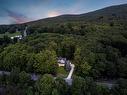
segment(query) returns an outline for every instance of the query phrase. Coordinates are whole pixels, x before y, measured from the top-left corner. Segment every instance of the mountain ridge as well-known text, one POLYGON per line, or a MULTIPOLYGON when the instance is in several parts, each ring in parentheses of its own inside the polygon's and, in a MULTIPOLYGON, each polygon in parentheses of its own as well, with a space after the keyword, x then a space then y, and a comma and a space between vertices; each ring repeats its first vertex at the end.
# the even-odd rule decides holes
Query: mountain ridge
POLYGON ((127 4, 120 4, 122 5, 117 5, 111 6, 104 8, 94 11, 82 14, 67 14, 54 17, 42 19, 34 21, 28 22, 22 24, 18 24, 4 25, 0 25, 0 27, 5 28, 7 27, 8 28, 16 27, 21 26, 27 25, 33 27, 43 26, 47 26, 52 25, 50 26, 57 24, 69 22, 81 22, 85 23, 83 22, 93 23, 91 22, 96 23, 103 23, 101 22, 106 23, 112 22, 116 21, 114 22, 120 22, 118 23, 122 22, 122 23, 126 21, 127 21, 127 4))
MULTIPOLYGON (((108 17, 109 12, 111 14, 112 12, 112 14, 116 13, 118 14, 122 12, 123 10, 123 8, 126 12, 126 17, 127 15, 127 4, 121 4, 119 5, 115 5, 103 8, 93 11, 85 13, 79 14, 65 14, 53 17, 49 17, 41 19, 35 20, 28 22, 27 22, 20 24, 16 24, 18 25, 27 24, 43 21, 47 21, 51 20, 49 21, 55 20, 59 19, 58 20, 64 19, 69 20, 74 20, 75 19, 76 21, 77 17, 79 21, 79 17, 81 20, 86 20, 87 22, 86 18, 87 20, 89 17, 89 20, 91 16, 92 18, 96 16, 94 15, 103 16, 105 14, 107 14, 108 17), (116 11, 117 9, 117 12, 116 11)), ((17 25, 15 24, 8 24, 11 25, 17 25)), ((5 25, 4 23, 3 25, 5 25)))
POLYGON ((104 8, 94 11, 82 14, 73 14, 75 15, 71 14, 67 14, 54 17, 42 19, 34 21, 32 21, 24 24, 36 24, 41 23, 39 24, 50 23, 59 23, 69 21, 67 22, 72 21, 84 21, 89 22, 87 21, 97 22, 101 20, 105 21, 106 22, 112 21, 115 20, 121 21, 122 20, 127 20, 127 4, 120 4, 122 5, 117 5, 104 8))

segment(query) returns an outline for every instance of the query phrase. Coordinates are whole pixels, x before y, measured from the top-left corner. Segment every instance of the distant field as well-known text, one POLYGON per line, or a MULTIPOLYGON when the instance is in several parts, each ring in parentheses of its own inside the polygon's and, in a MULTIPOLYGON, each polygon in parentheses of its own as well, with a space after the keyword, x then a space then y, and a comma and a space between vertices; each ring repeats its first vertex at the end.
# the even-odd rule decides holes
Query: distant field
POLYGON ((1 38, 5 35, 9 36, 7 37, 12 37, 17 35, 21 35, 21 33, 20 32, 10 33, 6 32, 5 34, 0 34, 0 38, 1 38))

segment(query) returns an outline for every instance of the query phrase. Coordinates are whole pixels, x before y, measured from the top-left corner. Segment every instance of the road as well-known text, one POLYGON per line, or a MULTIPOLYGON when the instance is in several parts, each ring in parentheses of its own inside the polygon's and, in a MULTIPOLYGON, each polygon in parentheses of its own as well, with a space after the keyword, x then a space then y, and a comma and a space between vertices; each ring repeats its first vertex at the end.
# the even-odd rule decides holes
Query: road
POLYGON ((65 77, 65 81, 69 84, 67 85, 72 85, 72 77, 74 70, 75 65, 73 63, 72 65, 70 61, 70 63, 71 69, 67 77, 66 79, 65 77))
MULTIPOLYGON (((35 81, 39 79, 39 75, 32 73, 31 75, 30 73, 31 79, 32 80, 34 80, 35 81)), ((0 71, 0 75, 6 74, 4 75, 10 75, 10 72, 4 71, 0 71)))
POLYGON ((96 82, 97 85, 100 85, 108 87, 110 89, 115 85, 117 84, 115 82, 103 81, 99 81, 101 82, 96 82))

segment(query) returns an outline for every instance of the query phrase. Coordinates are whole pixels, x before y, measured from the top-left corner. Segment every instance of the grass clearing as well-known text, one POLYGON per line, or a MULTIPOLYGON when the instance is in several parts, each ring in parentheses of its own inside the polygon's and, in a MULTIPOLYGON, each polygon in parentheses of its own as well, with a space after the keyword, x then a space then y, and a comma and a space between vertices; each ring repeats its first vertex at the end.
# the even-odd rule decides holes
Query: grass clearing
POLYGON ((16 35, 21 35, 21 33, 19 32, 11 33, 7 32, 4 34, 0 34, 0 38, 2 38, 6 35, 9 37, 18 36, 16 35))
POLYGON ((57 77, 66 78, 67 77, 69 72, 66 71, 64 67, 59 67, 58 70, 57 77))

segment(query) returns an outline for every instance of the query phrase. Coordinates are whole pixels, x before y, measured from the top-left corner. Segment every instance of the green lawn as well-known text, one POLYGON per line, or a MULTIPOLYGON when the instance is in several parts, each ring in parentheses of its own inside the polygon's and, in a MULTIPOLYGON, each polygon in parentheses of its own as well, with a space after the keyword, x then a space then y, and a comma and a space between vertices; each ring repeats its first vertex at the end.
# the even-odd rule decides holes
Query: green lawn
POLYGON ((9 36, 7 37, 12 37, 17 35, 21 35, 21 33, 20 32, 10 33, 6 32, 5 34, 0 34, 0 38, 1 38, 5 35, 9 36))
POLYGON ((69 72, 68 72, 63 68, 65 67, 59 67, 58 70, 57 77, 67 78, 65 77, 67 77, 69 72))

